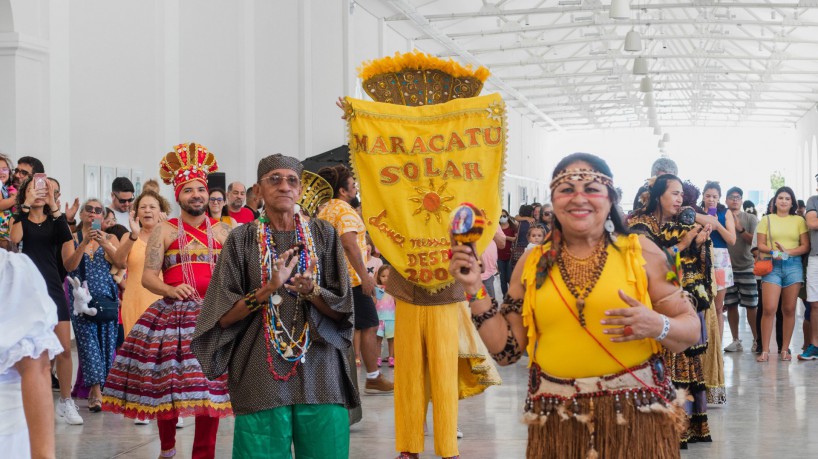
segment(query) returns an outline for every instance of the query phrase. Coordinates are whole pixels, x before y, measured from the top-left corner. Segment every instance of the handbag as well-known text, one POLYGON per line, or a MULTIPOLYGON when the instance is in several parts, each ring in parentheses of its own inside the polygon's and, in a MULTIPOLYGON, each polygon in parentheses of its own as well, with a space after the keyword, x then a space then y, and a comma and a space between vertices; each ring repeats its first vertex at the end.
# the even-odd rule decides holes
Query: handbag
MULTIPOLYGON (((762 256, 759 252, 758 259, 754 263, 753 274, 757 276, 764 276, 772 272, 773 268, 773 261, 771 257, 762 259, 762 256)), ((767 218, 768 222, 768 233, 770 237, 770 246, 773 246, 771 229, 770 224, 770 218, 768 214, 767 218)))
POLYGON ((91 322, 98 323, 105 323, 114 321, 118 319, 118 314, 119 304, 118 300, 113 300, 106 298, 101 300, 93 299, 89 302, 89 307, 97 308, 97 314, 92 316, 87 314, 83 314, 83 318, 91 322))
MULTIPOLYGON (((117 298, 105 298, 99 299, 93 297, 88 306, 97 310, 97 314, 95 315, 82 314, 83 318, 88 321, 96 323, 106 323, 118 320, 119 314, 119 302, 117 298)), ((81 281, 87 280, 84 259, 80 264, 80 271, 81 281)))

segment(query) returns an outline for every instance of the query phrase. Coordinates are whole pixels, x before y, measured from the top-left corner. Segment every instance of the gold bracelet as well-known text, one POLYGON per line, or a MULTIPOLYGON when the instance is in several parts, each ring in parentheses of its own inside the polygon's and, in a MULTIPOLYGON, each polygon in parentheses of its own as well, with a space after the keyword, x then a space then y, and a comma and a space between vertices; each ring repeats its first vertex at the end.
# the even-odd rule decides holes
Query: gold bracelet
POLYGON ((256 295, 257 289, 255 289, 245 295, 244 298, 247 307, 250 312, 254 312, 261 308, 261 303, 258 302, 256 295))
POLYGON ((320 296, 320 287, 317 282, 313 282, 313 290, 306 294, 299 294, 299 298, 304 301, 311 302, 316 298, 320 296))

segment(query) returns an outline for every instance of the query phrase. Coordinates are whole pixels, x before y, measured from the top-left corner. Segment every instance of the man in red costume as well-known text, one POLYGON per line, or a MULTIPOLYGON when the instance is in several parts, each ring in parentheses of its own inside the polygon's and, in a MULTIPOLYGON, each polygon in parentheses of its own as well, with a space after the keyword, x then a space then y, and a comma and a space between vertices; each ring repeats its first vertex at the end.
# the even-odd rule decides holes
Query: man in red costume
POLYGON ((218 169, 215 158, 204 146, 193 143, 177 145, 160 163, 160 175, 165 183, 174 185, 176 198, 181 208, 181 216, 167 221, 153 231, 147 247, 142 285, 153 293, 164 296, 144 313, 132 330, 118 353, 105 385, 102 409, 138 419, 157 419, 161 446, 160 458, 175 457, 175 430, 178 417, 197 417, 192 458, 214 458, 219 418, 232 414, 225 375, 213 381, 206 378, 197 359, 189 348, 198 315, 218 256, 230 230, 229 226, 209 218, 205 212, 208 200, 207 174, 218 169))

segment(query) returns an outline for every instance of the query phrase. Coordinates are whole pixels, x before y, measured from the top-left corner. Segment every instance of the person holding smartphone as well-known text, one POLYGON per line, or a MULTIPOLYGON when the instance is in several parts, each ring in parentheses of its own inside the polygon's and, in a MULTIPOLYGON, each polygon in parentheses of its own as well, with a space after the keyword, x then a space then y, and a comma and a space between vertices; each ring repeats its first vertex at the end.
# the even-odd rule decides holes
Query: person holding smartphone
MULTIPOLYGON (((105 208, 101 202, 96 199, 90 199, 81 207, 80 218, 83 224, 82 230, 76 234, 76 245, 82 252, 78 267, 69 274, 86 283, 92 298, 98 302, 102 300, 112 303, 118 303, 118 285, 111 273, 112 261, 119 245, 117 238, 102 231, 102 220, 105 208)), ((90 412, 99 412, 102 408, 102 387, 113 362, 118 328, 117 314, 112 315, 110 320, 104 321, 99 317, 81 315, 71 315, 85 387, 89 389, 88 408, 90 412)), ((69 300, 73 302, 74 290, 69 292, 69 300)))
POLYGON ((16 245, 22 243, 22 253, 28 255, 45 279, 49 295, 54 302, 57 309, 58 322, 55 331, 65 351, 56 356, 56 366, 60 389, 60 396, 56 410, 57 419, 73 425, 83 425, 83 420, 78 413, 76 405, 70 396, 73 371, 70 337, 70 316, 63 288, 64 275, 60 274, 63 266, 67 272, 76 269, 79 264, 86 242, 80 245, 81 250, 75 250, 71 233, 66 220, 56 201, 53 182, 44 179, 44 188, 35 188, 35 177, 28 177, 22 182, 17 198, 17 213, 13 218, 11 233, 12 244, 16 245))

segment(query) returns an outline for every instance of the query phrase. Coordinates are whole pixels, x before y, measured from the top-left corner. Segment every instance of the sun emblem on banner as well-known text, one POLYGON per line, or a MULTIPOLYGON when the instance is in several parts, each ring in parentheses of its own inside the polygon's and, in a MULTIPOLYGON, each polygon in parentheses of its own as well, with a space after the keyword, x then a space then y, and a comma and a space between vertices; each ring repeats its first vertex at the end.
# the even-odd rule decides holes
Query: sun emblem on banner
POLYGON ((416 196, 410 197, 409 200, 418 204, 418 208, 413 212, 412 216, 425 212, 425 223, 428 223, 432 216, 434 215, 438 222, 442 222, 441 212, 446 212, 447 216, 451 209, 445 203, 454 200, 454 196, 447 194, 446 190, 447 186, 446 182, 438 188, 435 188, 434 179, 429 179, 429 187, 415 187, 415 191, 419 194, 416 196))

